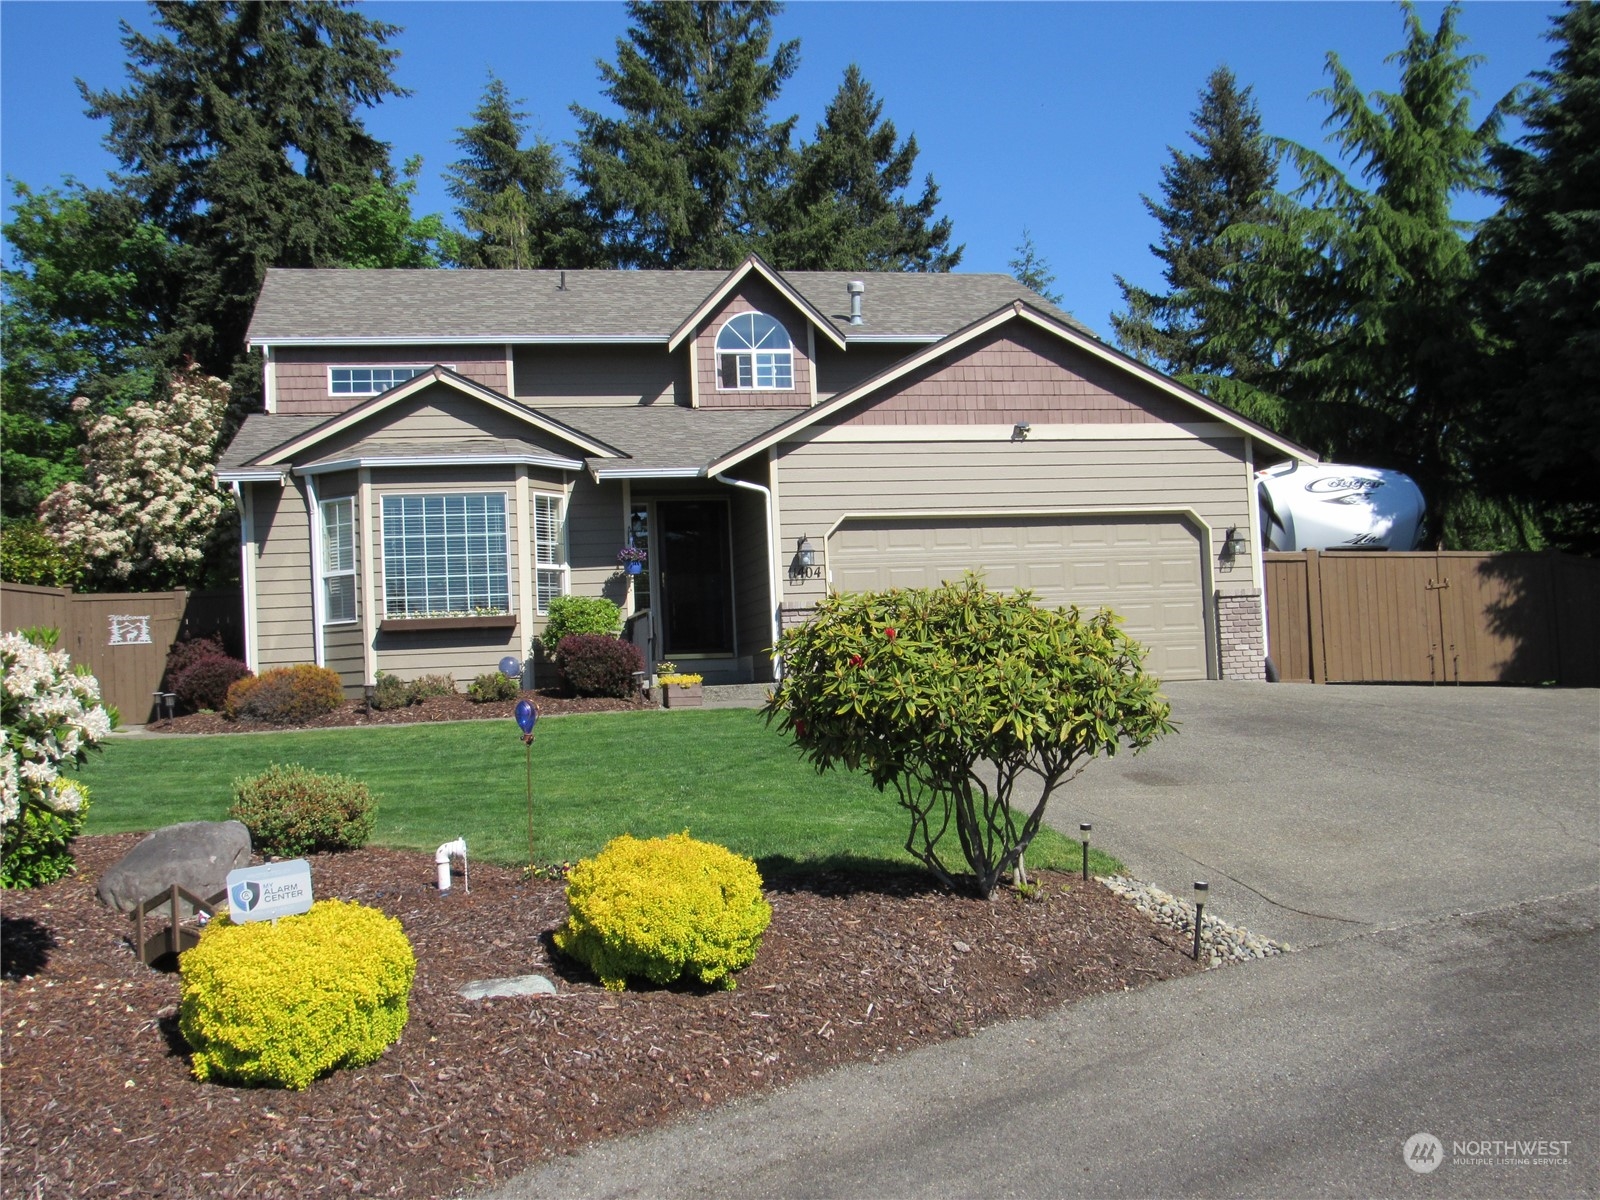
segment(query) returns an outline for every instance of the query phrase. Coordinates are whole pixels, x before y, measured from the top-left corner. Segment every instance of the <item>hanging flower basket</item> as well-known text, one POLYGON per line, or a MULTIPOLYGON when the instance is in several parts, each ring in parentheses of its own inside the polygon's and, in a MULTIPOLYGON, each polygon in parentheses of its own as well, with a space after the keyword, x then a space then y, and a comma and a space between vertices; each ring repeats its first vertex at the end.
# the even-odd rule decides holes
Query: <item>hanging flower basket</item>
POLYGON ((647 560, 647 551, 633 546, 626 546, 618 552, 618 562, 627 574, 634 575, 641 574, 647 560))

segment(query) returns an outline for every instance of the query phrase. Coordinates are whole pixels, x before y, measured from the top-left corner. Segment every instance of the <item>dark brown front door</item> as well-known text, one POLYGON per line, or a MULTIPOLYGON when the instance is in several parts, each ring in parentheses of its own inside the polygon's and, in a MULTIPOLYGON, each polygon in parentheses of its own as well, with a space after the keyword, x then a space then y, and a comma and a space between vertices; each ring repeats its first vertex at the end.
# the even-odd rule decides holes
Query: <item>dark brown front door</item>
POLYGON ((660 555, 659 577, 664 657, 670 659, 677 655, 730 655, 734 653, 728 506, 725 500, 656 501, 657 525, 654 539, 660 555))

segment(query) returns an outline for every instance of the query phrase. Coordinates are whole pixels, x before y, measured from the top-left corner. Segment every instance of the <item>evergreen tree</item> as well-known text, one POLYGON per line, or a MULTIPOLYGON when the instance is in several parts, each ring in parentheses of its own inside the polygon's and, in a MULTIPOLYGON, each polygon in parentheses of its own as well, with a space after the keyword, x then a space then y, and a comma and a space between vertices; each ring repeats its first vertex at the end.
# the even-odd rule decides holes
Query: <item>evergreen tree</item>
POLYGON ((1534 73, 1538 85, 1519 110, 1528 131, 1517 146, 1503 145, 1491 151, 1504 206, 1481 230, 1483 312, 1495 345, 1487 373, 1493 387, 1501 471, 1511 487, 1537 507, 1546 537, 1555 544, 1592 554, 1600 553, 1600 343, 1600 6, 1573 3, 1554 21, 1551 69, 1534 73))
POLYGON ((1483 192, 1492 180, 1488 159, 1509 96, 1476 125, 1470 117, 1471 73, 1479 58, 1462 53, 1457 4, 1444 9, 1437 31, 1429 36, 1411 5, 1405 4, 1406 45, 1390 59, 1400 65, 1400 91, 1364 96, 1336 54, 1327 55, 1332 84, 1317 94, 1329 104, 1333 140, 1371 190, 1362 188, 1324 157, 1292 142, 1277 142, 1303 181, 1294 196, 1275 203, 1272 219, 1230 232, 1245 253, 1220 307, 1269 368, 1260 381, 1261 390, 1283 399, 1278 429, 1326 456, 1403 470, 1417 480, 1429 502, 1432 533, 1446 546, 1479 549, 1516 542, 1524 535, 1514 514, 1474 478, 1485 429, 1478 383, 1467 370, 1482 330, 1469 318, 1475 270, 1463 223, 1452 218, 1451 203, 1462 192, 1483 192))
POLYGON ((471 113, 473 124, 460 129, 455 143, 464 153, 447 172, 447 191, 457 202, 456 214, 467 234, 453 239, 448 254, 455 266, 518 269, 591 266, 597 261, 598 247, 580 202, 566 188, 566 172, 553 145, 540 137, 524 149, 528 120, 501 80, 491 76, 479 106, 471 113))
POLYGON ((882 120, 883 101, 877 98, 856 65, 851 64, 812 141, 802 146, 794 159, 789 181, 777 200, 771 235, 761 250, 779 269, 949 271, 959 263, 964 247, 949 248, 952 226, 949 218, 934 219, 940 193, 931 175, 925 176, 920 196, 913 202, 903 195, 911 183, 918 150, 914 135, 899 143, 893 122, 882 120))
POLYGON ((1008 262, 1014 278, 1053 304, 1060 306, 1062 298, 1059 293, 1049 290, 1057 280, 1048 263, 1037 250, 1028 228, 1024 227, 1022 234, 1022 241, 1015 250, 1017 256, 1008 262))
POLYGON ((788 147, 794 118, 772 123, 766 112, 798 65, 798 42, 784 42, 769 54, 772 18, 782 7, 773 1, 650 3, 630 0, 628 37, 617 41, 617 64, 598 63, 606 95, 623 113, 616 119, 573 105, 579 124, 576 177, 604 234, 605 255, 610 265, 649 268, 728 268, 757 246, 788 147))
POLYGON ((113 408, 155 394, 158 374, 144 348, 156 330, 154 315, 163 305, 162 285, 170 247, 159 230, 141 219, 132 200, 66 180, 63 188, 34 192, 22 183, 13 185, 17 203, 3 231, 12 262, 0 275, 0 354, 6 367, 0 377, 0 483, 5 520, 31 517, 41 500, 63 482, 83 477, 77 451, 82 439, 70 407, 75 396, 86 395, 98 410, 113 408))
POLYGON ((235 379, 235 401, 248 408, 259 394, 259 370, 243 362, 243 345, 250 312, 267 268, 338 265, 345 208, 373 184, 392 185, 387 146, 366 132, 357 110, 405 93, 390 78, 396 51, 384 45, 399 30, 340 5, 304 0, 238 0, 201 4, 154 0, 157 25, 165 32, 152 38, 122 25, 131 81, 123 91, 94 91, 79 81, 90 115, 108 121, 105 143, 125 172, 113 177, 116 189, 138 201, 142 217, 159 229, 171 244, 167 290, 154 343, 162 362, 174 366, 190 356, 210 373, 235 379))
POLYGON ((1171 149, 1171 161, 1162 168, 1161 201, 1143 195, 1143 204, 1161 227, 1160 241, 1149 248, 1163 263, 1164 292, 1151 292, 1117 276, 1128 311, 1111 316, 1117 341, 1128 353, 1258 418, 1274 416, 1271 399, 1254 390, 1264 376, 1263 348, 1237 336, 1238 330, 1226 313, 1225 294, 1247 249, 1223 235, 1239 225, 1268 222, 1278 173, 1249 87, 1240 88, 1232 71, 1221 65, 1209 76, 1189 135, 1199 152, 1171 149))

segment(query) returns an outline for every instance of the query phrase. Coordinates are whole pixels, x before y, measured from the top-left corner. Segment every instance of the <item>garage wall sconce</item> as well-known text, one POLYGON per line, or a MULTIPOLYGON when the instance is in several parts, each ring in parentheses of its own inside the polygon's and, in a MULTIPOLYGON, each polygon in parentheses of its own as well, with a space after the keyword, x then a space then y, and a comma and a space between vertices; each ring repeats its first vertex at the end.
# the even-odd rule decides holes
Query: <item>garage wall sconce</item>
POLYGON ((817 555, 807 535, 802 535, 798 540, 796 552, 790 564, 789 573, 791 579, 804 579, 823 578, 824 568, 817 563, 817 555))
POLYGON ((1225 562, 1232 563, 1239 555, 1247 553, 1249 546, 1248 538, 1239 531, 1238 525, 1230 525, 1226 530, 1219 553, 1220 558, 1225 562))
POLYGON ((1021 442, 1026 440, 1031 431, 1031 424, 1025 421, 1019 421, 1014 424, 1010 439, 1012 442, 1021 442))

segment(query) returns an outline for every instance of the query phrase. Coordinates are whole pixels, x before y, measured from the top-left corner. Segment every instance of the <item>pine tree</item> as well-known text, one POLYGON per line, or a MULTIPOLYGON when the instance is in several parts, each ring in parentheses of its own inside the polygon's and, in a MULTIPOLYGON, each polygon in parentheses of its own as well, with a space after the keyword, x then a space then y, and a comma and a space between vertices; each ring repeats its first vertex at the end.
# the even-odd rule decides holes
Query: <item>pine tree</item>
POLYGON ((1171 161, 1162 168, 1161 201, 1142 196, 1145 207, 1161 226, 1160 241, 1149 248, 1164 265, 1165 292, 1151 292, 1117 276, 1128 311, 1111 316, 1117 342, 1130 354, 1258 418, 1271 414, 1271 399, 1255 391, 1263 376, 1262 348, 1237 338, 1237 329, 1225 315, 1225 296, 1246 249, 1225 235, 1237 226, 1269 222, 1278 173, 1249 87, 1240 88, 1232 71, 1221 65, 1207 79, 1189 136, 1199 152, 1171 149, 1171 161))
POLYGON ((905 197, 919 152, 914 135, 899 143, 894 123, 882 120, 883 101, 878 99, 856 65, 851 65, 816 131, 815 140, 801 147, 794 159, 788 184, 777 200, 770 238, 762 245, 763 255, 782 269, 849 270, 949 271, 959 263, 964 247, 949 248, 952 225, 948 217, 934 220, 940 194, 931 174, 924 178, 921 194, 914 202, 905 197))
POLYGON ((447 191, 457 202, 456 214, 467 234, 452 240, 448 257, 460 267, 520 269, 593 266, 599 252, 580 203, 566 188, 566 172, 552 143, 540 138, 524 149, 528 120, 501 80, 492 76, 478 106, 471 115, 473 124, 460 128, 455 144, 464 154, 447 172, 447 191))
POLYGON ((1557 546, 1600 554, 1600 337, 1600 6, 1571 4, 1555 21, 1550 37, 1556 44, 1549 70, 1534 73, 1538 85, 1518 112, 1528 131, 1519 144, 1496 147, 1491 154, 1504 207, 1481 230, 1482 308, 1494 345, 1486 370, 1495 396, 1495 426, 1502 455, 1498 465, 1508 484, 1538 508, 1546 537, 1557 546))
POLYGON ((605 254, 611 265, 650 268, 728 268, 757 246, 788 147, 794 118, 771 123, 766 112, 798 65, 798 42, 784 42, 769 54, 772 19, 782 6, 774 1, 649 3, 631 0, 627 8, 632 22, 626 39, 617 39, 617 64, 598 63, 607 96, 623 113, 618 119, 573 105, 579 124, 576 177, 604 234, 605 254))
POLYGON ((1024 226, 1021 243, 1015 248, 1016 257, 1008 261, 1013 277, 1051 303, 1060 306, 1061 295, 1050 290, 1056 279, 1046 259, 1039 253, 1028 228, 1024 226))
POLYGON ((1475 271, 1464 224, 1451 215, 1457 195, 1484 191, 1492 181, 1488 160, 1509 96, 1477 124, 1470 119, 1471 71, 1480 58, 1462 53, 1457 4, 1445 8, 1436 33, 1428 34, 1411 5, 1405 4, 1406 45, 1390 59, 1400 65, 1400 90, 1364 96, 1335 53, 1327 57, 1332 84, 1316 94, 1329 103, 1333 142, 1370 189, 1361 187, 1322 155, 1289 141, 1276 142, 1304 181, 1294 195, 1274 204, 1273 219, 1248 227, 1247 251, 1225 300, 1230 320, 1270 368, 1261 380, 1261 389, 1283 399, 1278 429, 1321 453, 1347 461, 1401 469, 1416 479, 1429 502, 1432 534, 1445 546, 1484 549, 1521 540, 1517 516, 1473 476, 1485 432, 1479 384, 1464 367, 1474 359, 1481 331, 1471 318, 1470 297, 1475 271))
POLYGON ((156 24, 165 32, 152 38, 122 25, 131 81, 123 91, 93 91, 79 82, 90 116, 108 120, 105 143, 123 168, 113 182, 172 243, 168 291, 155 344, 162 361, 174 367, 190 356, 208 372, 235 380, 235 404, 259 395, 259 370, 243 365, 243 345, 250 312, 267 268, 339 265, 344 209, 374 183, 393 185, 387 146, 367 133, 357 110, 406 93, 390 79, 396 52, 384 44, 399 30, 340 5, 303 0, 238 0, 201 4, 155 0, 156 24))

